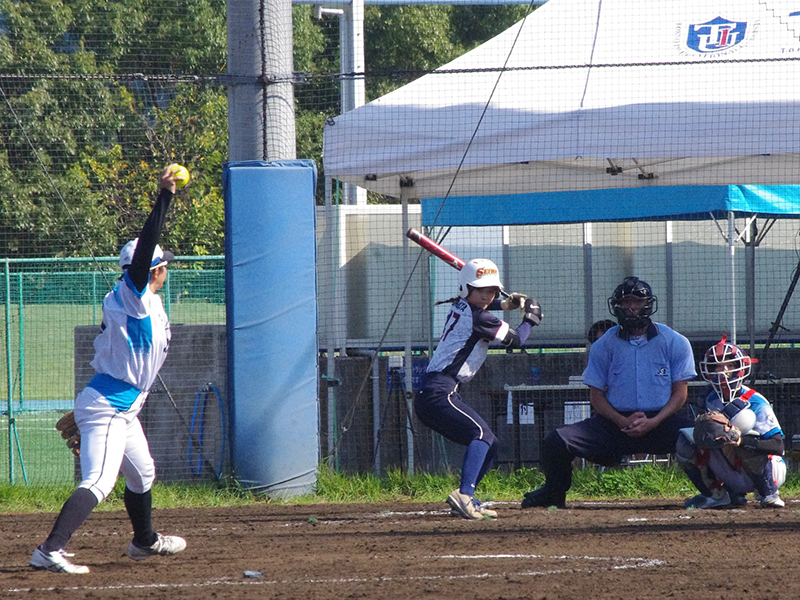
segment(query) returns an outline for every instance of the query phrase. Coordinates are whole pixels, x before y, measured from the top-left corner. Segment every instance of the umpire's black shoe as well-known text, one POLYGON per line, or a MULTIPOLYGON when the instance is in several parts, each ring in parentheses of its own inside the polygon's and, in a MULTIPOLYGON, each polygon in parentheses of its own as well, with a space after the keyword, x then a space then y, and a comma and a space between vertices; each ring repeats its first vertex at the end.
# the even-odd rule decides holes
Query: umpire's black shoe
POLYGON ((521 508, 525 509, 535 507, 547 507, 554 506, 558 508, 566 508, 565 501, 565 494, 555 494, 546 489, 546 485, 535 490, 524 494, 524 498, 521 504, 521 508))

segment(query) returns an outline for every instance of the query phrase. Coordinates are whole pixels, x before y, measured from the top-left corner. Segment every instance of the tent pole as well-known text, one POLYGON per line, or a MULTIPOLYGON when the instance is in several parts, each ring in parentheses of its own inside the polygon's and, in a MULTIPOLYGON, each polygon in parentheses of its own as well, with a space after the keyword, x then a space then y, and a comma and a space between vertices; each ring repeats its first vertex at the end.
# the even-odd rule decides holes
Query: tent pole
POLYGON ((730 259, 730 294, 731 302, 730 331, 729 338, 732 344, 736 344, 736 291, 735 272, 735 244, 736 240, 735 229, 735 221, 733 211, 728 211, 728 239, 730 259))
MULTIPOLYGON (((510 263, 510 227, 506 225, 502 225, 502 267, 501 272, 502 276, 501 280, 505 280, 506 289, 510 292, 514 290, 516 286, 514 280, 511 276, 510 263)), ((504 320, 509 321, 510 319, 510 314, 507 310, 504 314, 504 320)))
MULTIPOLYGON (((403 299, 404 331, 404 376, 403 380, 405 393, 406 411, 407 451, 407 473, 410 475, 414 473, 414 441, 412 424, 410 418, 413 408, 413 389, 412 346, 410 323, 412 322, 413 308, 409 294, 403 299)), ((413 189, 413 183, 410 179, 405 182, 401 181, 402 232, 408 231, 409 227, 408 201, 413 189)), ((402 235, 403 246, 404 268, 406 276, 410 276, 412 265, 408 236, 402 235)))
POLYGON ((585 323, 584 328, 587 332, 593 323, 593 271, 592 248, 593 241, 592 236, 592 223, 586 221, 583 225, 584 273, 584 307, 585 323))
POLYGON ((756 243, 755 236, 756 220, 754 216, 747 224, 745 231, 746 279, 745 283, 746 299, 746 309, 747 329, 749 341, 749 352, 750 356, 754 356, 755 348, 755 247, 756 243))
MULTIPOLYGON (((336 282, 336 272, 338 265, 336 261, 336 252, 338 237, 335 227, 335 219, 332 201, 332 179, 326 175, 325 180, 325 231, 323 235, 327 241, 330 281, 336 282)), ((326 371, 329 382, 335 378, 335 350, 336 338, 335 331, 336 325, 335 286, 331 286, 329 297, 323 298, 326 305, 327 329, 327 352, 326 371)), ((327 456, 333 455, 335 449, 336 434, 335 423, 335 392, 333 388, 327 385, 327 456)))
POLYGON ((669 327, 673 327, 674 308, 674 287, 673 252, 673 221, 665 221, 665 263, 666 285, 666 323, 669 327))

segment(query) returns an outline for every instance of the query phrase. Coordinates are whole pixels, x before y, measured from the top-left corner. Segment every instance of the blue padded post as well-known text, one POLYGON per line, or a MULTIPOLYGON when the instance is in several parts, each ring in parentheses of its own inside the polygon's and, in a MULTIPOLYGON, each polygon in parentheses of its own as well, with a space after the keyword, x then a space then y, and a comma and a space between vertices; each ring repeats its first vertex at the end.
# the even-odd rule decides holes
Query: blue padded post
POLYGON ((231 418, 231 453, 235 477, 244 488, 274 497, 288 497, 312 492, 315 486, 319 452, 318 403, 317 393, 318 367, 316 280, 315 201, 316 167, 312 160, 271 161, 245 161, 226 163, 223 172, 225 218, 228 390, 231 418))

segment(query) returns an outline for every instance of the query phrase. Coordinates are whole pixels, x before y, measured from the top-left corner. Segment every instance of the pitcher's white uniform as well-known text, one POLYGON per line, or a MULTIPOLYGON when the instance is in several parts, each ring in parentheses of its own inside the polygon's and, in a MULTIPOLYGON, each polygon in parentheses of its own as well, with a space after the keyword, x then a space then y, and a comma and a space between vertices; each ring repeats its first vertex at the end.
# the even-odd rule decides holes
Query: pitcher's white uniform
POLYGON ((119 260, 122 275, 113 290, 104 297, 102 328, 94 343, 95 355, 91 362, 96 374, 75 400, 75 420, 81 435, 80 455, 82 482, 65 502, 46 540, 35 549, 29 562, 32 567, 58 573, 79 574, 89 573, 89 566, 72 564, 66 549, 68 541, 100 502, 112 491, 120 472, 127 478, 123 499, 133 530, 133 538, 128 547, 127 556, 134 561, 157 555, 166 556, 182 552, 187 545, 182 537, 161 535, 152 526, 152 485, 155 478, 155 467, 138 416, 148 392, 165 360, 171 335, 168 319, 157 292, 163 288, 167 278, 167 265, 175 258, 172 252, 162 250, 157 243, 176 187, 176 164, 166 166, 159 177, 159 195, 137 239, 129 241, 121 250, 119 260))
POLYGON ((102 332, 94 341, 95 355, 91 364, 97 373, 88 385, 76 398, 75 415, 81 434, 81 449, 80 456, 82 476, 80 487, 89 488, 101 502, 113 488, 120 472, 125 476, 128 488, 140 494, 150 489, 156 474, 148 445, 137 416, 166 357, 171 335, 169 323, 160 297, 146 286, 141 293, 136 290, 126 270, 113 290, 104 298, 102 332))

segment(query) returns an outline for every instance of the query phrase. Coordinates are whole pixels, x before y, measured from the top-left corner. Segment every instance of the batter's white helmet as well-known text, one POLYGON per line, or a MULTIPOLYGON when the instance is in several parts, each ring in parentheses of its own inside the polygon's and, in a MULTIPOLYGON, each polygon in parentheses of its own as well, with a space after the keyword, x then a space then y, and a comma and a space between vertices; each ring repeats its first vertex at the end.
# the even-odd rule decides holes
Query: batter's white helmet
POLYGON ((465 264, 460 271, 459 276, 459 297, 466 298, 469 293, 469 287, 477 288, 496 287, 501 290, 503 289, 500 281, 498 268, 495 263, 487 259, 472 259, 465 264))

